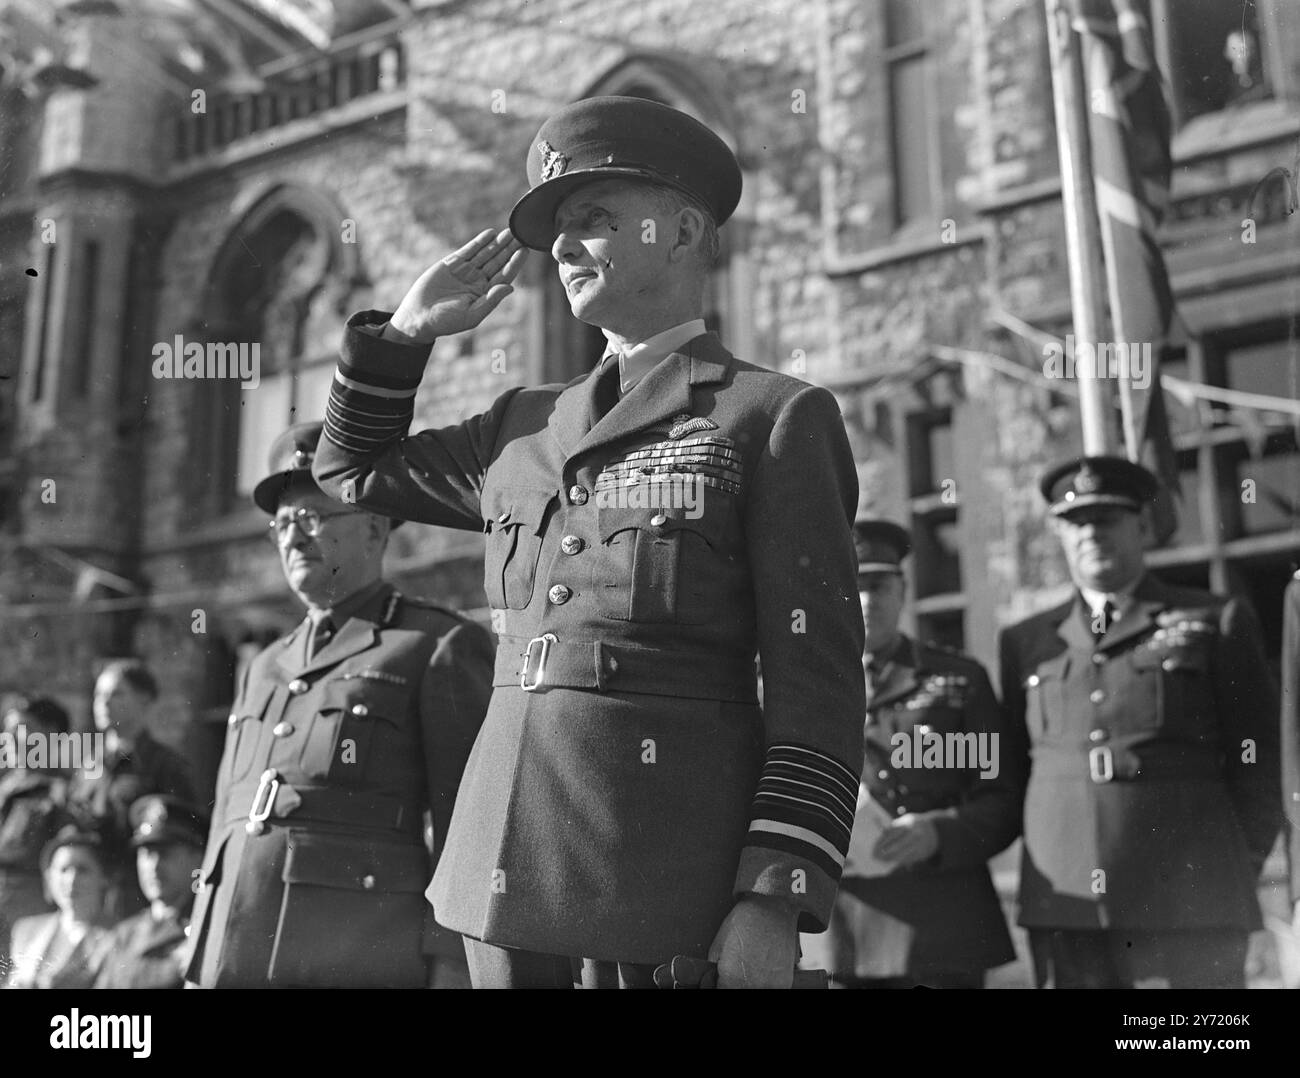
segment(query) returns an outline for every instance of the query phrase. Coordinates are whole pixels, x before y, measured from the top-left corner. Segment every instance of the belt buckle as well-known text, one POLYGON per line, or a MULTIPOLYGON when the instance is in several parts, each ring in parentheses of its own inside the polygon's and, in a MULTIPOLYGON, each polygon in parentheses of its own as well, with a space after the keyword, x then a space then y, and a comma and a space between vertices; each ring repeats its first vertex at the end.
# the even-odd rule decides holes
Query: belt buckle
POLYGON ((554 633, 547 633, 531 639, 521 656, 524 660, 520 681, 521 689, 526 692, 536 691, 544 682, 545 670, 551 644, 558 640, 554 633))
POLYGON ((266 769, 261 775, 249 811, 245 829, 251 836, 263 833, 266 828, 265 822, 271 815, 276 795, 281 784, 276 768, 266 769))
POLYGON ((1114 779, 1114 771, 1113 754, 1110 746, 1095 746, 1089 750, 1089 770, 1092 781, 1096 783, 1108 783, 1114 779))

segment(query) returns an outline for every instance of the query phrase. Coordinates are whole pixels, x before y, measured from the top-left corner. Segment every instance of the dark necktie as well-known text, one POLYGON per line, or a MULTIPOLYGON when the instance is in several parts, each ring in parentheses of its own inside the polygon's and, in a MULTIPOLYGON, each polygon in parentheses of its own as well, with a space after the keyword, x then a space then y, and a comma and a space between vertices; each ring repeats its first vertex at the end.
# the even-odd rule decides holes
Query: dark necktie
POLYGON ((593 397, 591 426, 596 425, 614 406, 619 401, 619 362, 616 352, 605 358, 602 367, 597 375, 597 381, 593 397))
POLYGON ((313 623, 310 633, 308 652, 308 659, 314 658, 319 652, 332 638, 335 632, 331 619, 327 616, 318 621, 313 623))
POLYGON ((1113 625, 1117 615, 1117 608, 1108 598, 1104 603, 1099 617, 1095 612, 1092 616, 1091 628, 1095 640, 1100 641, 1113 625))

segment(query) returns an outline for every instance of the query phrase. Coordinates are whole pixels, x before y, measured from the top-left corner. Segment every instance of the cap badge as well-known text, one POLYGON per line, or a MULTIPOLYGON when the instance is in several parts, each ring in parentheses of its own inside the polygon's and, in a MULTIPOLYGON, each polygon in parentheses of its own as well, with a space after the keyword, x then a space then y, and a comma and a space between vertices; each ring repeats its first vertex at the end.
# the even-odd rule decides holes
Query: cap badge
POLYGON ((569 157, 557 151, 544 139, 537 143, 537 149, 542 159, 542 167, 540 177, 541 182, 549 181, 564 173, 569 163, 569 157))
POLYGON ((1100 479, 1091 469, 1085 468, 1080 471, 1075 480, 1074 486, 1079 493, 1089 494, 1094 493, 1099 489, 1100 479))

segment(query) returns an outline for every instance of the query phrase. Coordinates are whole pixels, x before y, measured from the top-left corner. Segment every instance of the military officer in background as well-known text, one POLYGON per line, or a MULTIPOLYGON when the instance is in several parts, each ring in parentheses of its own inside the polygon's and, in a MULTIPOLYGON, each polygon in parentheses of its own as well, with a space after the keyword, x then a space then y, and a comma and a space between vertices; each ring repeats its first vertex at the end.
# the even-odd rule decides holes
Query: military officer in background
POLYGON ((1099 456, 1072 460, 1049 470, 1040 482, 1077 591, 1071 599, 1005 630, 1000 641, 1002 689, 1009 722, 1025 726, 1033 756, 1025 803, 1019 922, 1028 928, 1038 984, 1059 987, 1243 987, 1248 934, 1262 924, 1254 886, 1280 826, 1276 687, 1264 657, 1257 620, 1245 601, 1163 583, 1145 570, 1143 551, 1151 531, 1146 509, 1159 487, 1151 472, 1122 458, 1099 456))
POLYGON ((585 984, 647 985, 654 967, 678 955, 717 961, 719 986, 790 986, 800 927, 818 932, 826 924, 848 841, 861 760, 862 634, 850 531, 857 494, 855 462, 832 394, 733 357, 703 324, 703 295, 720 225, 740 199, 740 167, 725 144, 696 120, 655 102, 610 96, 571 104, 545 123, 527 151, 530 188, 510 216, 517 241, 552 254, 575 316, 604 330, 610 349, 596 369, 567 385, 508 390, 485 413, 456 425, 406 436, 432 340, 474 328, 508 293, 523 256, 508 233, 484 233, 422 274, 393 315, 370 311, 350 319, 315 472, 329 494, 385 514, 486 533, 485 588, 501 631, 494 690, 431 893, 439 921, 465 934, 475 985, 571 985, 568 955, 583 957, 585 984), (755 654, 761 656, 766 702, 757 708, 755 654))
POLYGON ((171 796, 153 795, 138 799, 130 809, 139 886, 150 906, 118 924, 102 942, 91 962, 96 970, 94 988, 137 988, 180 989, 188 960, 187 937, 196 879, 202 858, 208 823, 196 807, 171 796))
POLYGON ((803 966, 828 968, 837 984, 852 987, 982 987, 985 971, 1016 957, 986 862, 1019 835, 1026 759, 1025 745, 1006 729, 986 673, 976 660, 914 640, 898 628, 907 593, 901 563, 912 547, 909 531, 888 520, 861 520, 855 526, 859 596, 866 629, 864 663, 867 688, 864 768, 850 853, 827 933, 805 937, 803 966))
POLYGON ((341 507, 324 496, 310 476, 322 424, 293 426, 271 448, 272 473, 253 490, 254 503, 273 516, 271 530, 288 584, 309 612, 299 627, 254 658, 243 675, 230 718, 191 931, 195 947, 186 978, 202 986, 413 987, 427 983, 426 957, 434 959, 433 984, 465 982, 463 946, 457 936, 436 930, 423 895, 432 871, 424 836, 424 813, 430 810, 437 847, 445 838, 457 785, 490 695, 492 646, 489 632, 459 614, 401 595, 380 576, 391 520, 355 507, 341 507))

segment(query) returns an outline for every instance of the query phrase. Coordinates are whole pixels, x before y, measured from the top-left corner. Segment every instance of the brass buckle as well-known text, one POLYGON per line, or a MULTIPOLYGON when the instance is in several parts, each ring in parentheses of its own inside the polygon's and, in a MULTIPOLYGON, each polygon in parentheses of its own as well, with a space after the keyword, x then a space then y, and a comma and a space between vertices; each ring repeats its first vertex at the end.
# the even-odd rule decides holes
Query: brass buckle
POLYGON ((276 795, 281 784, 276 769, 271 768, 264 771, 261 775, 250 808, 245 829, 251 835, 261 834, 266 828, 265 822, 271 815, 276 795))
POLYGON ((520 684, 523 691, 531 693, 543 685, 545 670, 551 644, 557 641, 557 637, 552 633, 547 633, 531 639, 521 656, 524 660, 520 684))
POLYGON ((1096 783, 1106 783, 1112 781, 1114 777, 1113 753, 1109 746, 1095 746, 1089 750, 1089 767, 1091 780, 1096 783))

